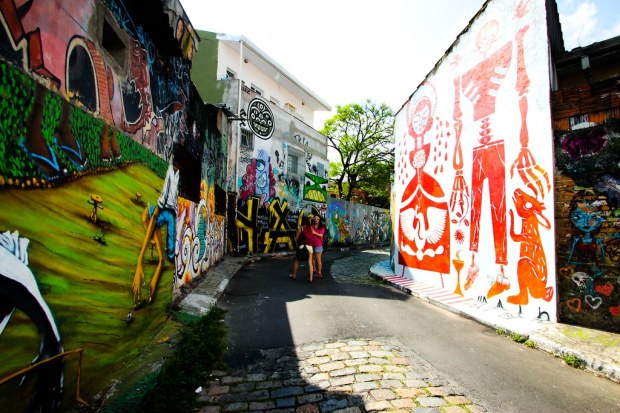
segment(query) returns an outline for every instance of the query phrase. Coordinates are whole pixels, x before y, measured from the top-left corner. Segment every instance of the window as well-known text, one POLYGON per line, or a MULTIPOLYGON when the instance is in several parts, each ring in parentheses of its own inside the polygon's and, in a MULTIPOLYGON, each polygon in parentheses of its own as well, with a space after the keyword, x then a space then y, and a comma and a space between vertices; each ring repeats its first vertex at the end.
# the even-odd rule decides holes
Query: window
POLYGON ((279 100, 272 96, 270 98, 270 102, 279 107, 280 105, 280 104, 279 100))
POLYGON ((101 43, 103 47, 122 68, 124 65, 126 53, 126 46, 106 18, 103 22, 102 38, 101 43))
POLYGON ((247 129, 241 128, 241 137, 240 144, 241 146, 249 149, 253 149, 254 136, 253 132, 247 129))
POLYGON ((298 171, 299 165, 299 156, 295 155, 289 153, 288 160, 288 165, 287 169, 289 175, 299 175, 298 171))
POLYGON ((257 95, 261 95, 262 96, 264 92, 263 91, 263 90, 259 88, 259 87, 252 83, 251 86, 251 90, 255 92, 257 95))
POLYGON ((226 70, 226 80, 233 79, 237 78, 236 77, 236 74, 232 69, 228 68, 226 70))

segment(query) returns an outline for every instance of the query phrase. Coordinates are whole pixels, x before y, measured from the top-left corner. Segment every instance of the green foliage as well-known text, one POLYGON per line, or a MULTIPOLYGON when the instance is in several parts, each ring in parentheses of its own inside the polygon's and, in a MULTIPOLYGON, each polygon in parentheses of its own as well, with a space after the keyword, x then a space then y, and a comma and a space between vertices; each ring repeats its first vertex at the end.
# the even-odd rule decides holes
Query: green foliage
POLYGON ((529 339, 527 340, 526 340, 524 344, 529 348, 533 348, 532 349, 536 348, 536 344, 533 340, 529 339))
POLYGON ((336 154, 336 158, 330 167, 330 179, 337 197, 351 201, 356 190, 361 189, 368 193, 379 193, 385 190, 387 180, 383 176, 374 180, 375 174, 379 171, 393 171, 394 159, 394 141, 393 137, 394 123, 394 115, 392 110, 386 103, 380 104, 367 100, 361 104, 350 104, 336 107, 337 111, 333 118, 326 120, 324 127, 320 132, 328 138, 328 147, 336 154))
POLYGON ((507 333, 504 329, 500 328, 497 328, 496 331, 497 334, 500 335, 507 335, 507 333))
POLYGON ((510 333, 510 338, 514 341, 518 343, 525 343, 527 339, 527 337, 517 333, 510 333))
POLYGON ((579 368, 585 363, 580 358, 572 354, 564 354, 562 357, 563 361, 569 366, 573 367, 574 368, 579 368))
POLYGON ((225 346, 226 329, 223 320, 225 311, 214 306, 207 314, 195 321, 189 318, 184 321, 184 326, 180 332, 180 338, 172 353, 164 362, 155 379, 151 382, 134 410, 136 412, 168 412, 177 411, 188 412, 193 410, 195 403, 195 389, 207 380, 209 372, 216 368, 222 357, 225 346))

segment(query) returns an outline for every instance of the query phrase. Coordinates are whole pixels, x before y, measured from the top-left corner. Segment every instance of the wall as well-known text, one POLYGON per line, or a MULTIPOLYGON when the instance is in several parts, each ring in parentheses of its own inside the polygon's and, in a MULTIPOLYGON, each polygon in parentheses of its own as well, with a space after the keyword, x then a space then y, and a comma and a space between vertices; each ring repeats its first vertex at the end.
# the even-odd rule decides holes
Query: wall
POLYGON ((615 110, 575 116, 565 119, 574 126, 572 130, 557 129, 555 133, 556 163, 556 216, 558 299, 560 321, 613 332, 620 332, 620 173, 618 166, 620 162, 620 124, 609 117, 618 119, 619 111, 615 110), (600 123, 591 123, 595 119, 600 119, 600 123))
POLYGON ((336 245, 387 243, 390 241, 392 231, 391 224, 390 212, 385 209, 356 203, 334 198, 329 198, 327 203, 326 226, 328 230, 331 245, 336 245))
POLYGON ((553 321, 556 317, 556 283, 555 276, 552 186, 553 157, 549 99, 549 66, 545 2, 516 2, 488 1, 482 9, 397 114, 395 134, 397 143, 395 178, 395 236, 398 257, 395 267, 396 274, 423 281, 474 299, 482 297, 522 316, 536 317, 545 310, 553 321))
POLYGON ((242 92, 242 108, 248 119, 240 127, 252 134, 252 148, 239 144, 236 174, 238 191, 236 200, 237 206, 235 226, 229 226, 229 237, 232 249, 237 253, 263 253, 294 249, 295 233, 301 210, 314 211, 325 217, 327 194, 327 182, 329 163, 326 157, 312 147, 319 147, 318 139, 326 139, 313 129, 248 89, 244 88, 242 92), (289 158, 294 154, 298 157, 298 167, 296 171, 289 170, 289 158))
POLYGON ((33 408, 51 409, 60 403, 73 404, 81 350, 81 395, 90 398, 107 386, 120 367, 134 359, 160 329, 172 297, 172 287, 185 284, 223 255, 223 194, 216 188, 225 181, 225 143, 189 81, 189 62, 194 50, 191 23, 179 11, 178 2, 164 1, 142 11, 134 2, 84 0, 33 2, 29 8, 18 9, 15 1, 9 0, 0 4, 0 94, 0 303, 0 328, 1 378, 36 361, 43 361, 64 351, 75 352, 42 366, 26 385, 18 387, 19 378, 0 386, 0 404, 22 412, 32 398, 33 408), (168 216, 171 225, 155 225, 155 238, 144 235, 149 222, 148 210, 166 193, 170 202, 158 217, 168 216), (172 161, 173 157, 182 163, 177 186, 172 161))

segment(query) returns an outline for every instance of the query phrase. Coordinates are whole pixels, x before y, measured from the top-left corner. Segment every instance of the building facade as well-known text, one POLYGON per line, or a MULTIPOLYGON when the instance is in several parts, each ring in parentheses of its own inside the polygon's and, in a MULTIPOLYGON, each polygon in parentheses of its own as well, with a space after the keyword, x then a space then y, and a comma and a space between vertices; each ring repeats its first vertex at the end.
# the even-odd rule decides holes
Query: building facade
POLYGON ((615 38, 565 52, 556 1, 512 3, 488 0, 401 109, 396 122, 397 156, 394 196, 395 273, 442 288, 459 298, 449 297, 453 305, 488 305, 490 309, 501 308, 505 316, 574 324, 620 333, 619 224, 620 211, 619 182, 620 40, 615 38))
POLYGON ((312 127, 315 111, 330 111, 331 107, 279 65, 245 37, 199 31, 201 46, 192 69, 192 77, 201 95, 207 104, 220 110, 220 128, 228 145, 227 180, 224 189, 228 195, 228 250, 232 253, 265 253, 294 249, 295 230, 303 214, 314 212, 326 217, 329 164, 327 156, 327 139, 312 127))

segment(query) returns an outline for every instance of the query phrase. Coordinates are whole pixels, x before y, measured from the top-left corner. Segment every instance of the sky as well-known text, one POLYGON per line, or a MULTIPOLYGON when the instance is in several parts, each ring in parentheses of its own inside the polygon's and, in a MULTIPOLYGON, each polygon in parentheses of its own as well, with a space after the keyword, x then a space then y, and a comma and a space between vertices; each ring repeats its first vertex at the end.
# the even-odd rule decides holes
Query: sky
MULTIPOLYGON (((368 2, 357 0, 246 0, 225 1, 180 0, 195 29, 244 36, 333 108, 332 112, 316 113, 314 128, 320 129, 324 120, 332 116, 337 105, 360 103, 367 99, 389 105, 397 112, 427 75, 484 3, 484 0, 384 0, 368 2)), ((565 46, 567 50, 620 35, 620 3, 616 0, 557 0, 565 46)))

